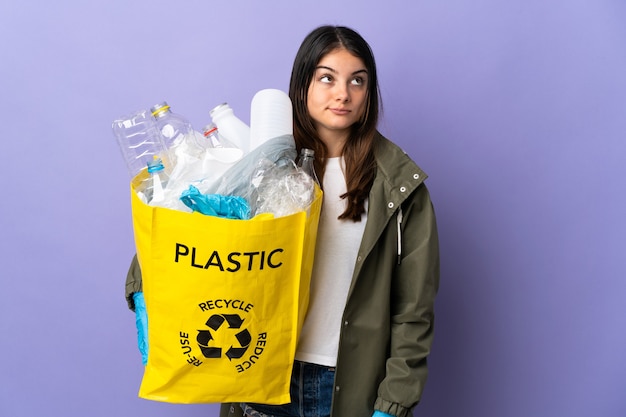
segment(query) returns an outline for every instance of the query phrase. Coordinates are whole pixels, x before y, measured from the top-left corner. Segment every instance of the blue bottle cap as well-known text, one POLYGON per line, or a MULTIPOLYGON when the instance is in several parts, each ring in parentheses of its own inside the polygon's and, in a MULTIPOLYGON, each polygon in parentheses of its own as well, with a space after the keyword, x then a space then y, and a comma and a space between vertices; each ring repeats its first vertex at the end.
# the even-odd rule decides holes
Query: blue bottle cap
POLYGON ((152 173, 160 171, 164 169, 164 166, 162 162, 161 158, 155 157, 156 158, 152 160, 147 163, 148 171, 150 173, 152 173))

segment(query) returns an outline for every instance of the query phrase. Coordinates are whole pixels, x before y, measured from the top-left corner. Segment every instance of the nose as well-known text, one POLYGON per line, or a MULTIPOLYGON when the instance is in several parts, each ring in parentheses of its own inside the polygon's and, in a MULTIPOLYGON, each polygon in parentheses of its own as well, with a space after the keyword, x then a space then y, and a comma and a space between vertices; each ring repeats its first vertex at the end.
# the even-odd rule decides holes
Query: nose
POLYGON ((343 84, 344 83, 337 83, 336 86, 336 101, 340 102, 345 103, 350 101, 350 92, 348 86, 343 84))

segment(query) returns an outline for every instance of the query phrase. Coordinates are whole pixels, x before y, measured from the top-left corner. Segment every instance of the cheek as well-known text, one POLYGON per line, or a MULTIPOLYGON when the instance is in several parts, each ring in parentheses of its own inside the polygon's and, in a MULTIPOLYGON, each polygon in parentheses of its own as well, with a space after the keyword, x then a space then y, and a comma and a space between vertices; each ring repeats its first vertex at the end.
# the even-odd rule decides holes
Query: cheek
POLYGON ((314 89, 310 90, 307 98, 307 109, 310 115, 315 116, 313 117, 319 116, 325 107, 326 102, 323 94, 320 94, 320 91, 314 89))
POLYGON ((308 106, 315 105, 320 102, 320 94, 319 89, 316 89, 312 83, 308 90, 307 99, 308 106))
POLYGON ((367 94, 365 94, 361 97, 360 101, 361 100, 359 105, 358 118, 361 118, 363 115, 367 107, 368 102, 367 98, 367 94))

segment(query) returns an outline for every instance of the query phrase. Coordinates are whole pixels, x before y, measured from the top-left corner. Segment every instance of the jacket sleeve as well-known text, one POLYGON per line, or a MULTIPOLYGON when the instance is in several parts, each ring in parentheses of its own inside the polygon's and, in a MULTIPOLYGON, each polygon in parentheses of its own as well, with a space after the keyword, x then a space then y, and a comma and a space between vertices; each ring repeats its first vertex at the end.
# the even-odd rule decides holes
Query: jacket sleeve
POLYGON ((220 412, 219 416, 222 417, 243 417, 243 412, 241 408, 238 403, 222 403, 220 406, 220 412))
POLYGON ((415 195, 403 208, 400 232, 402 254, 393 274, 391 288, 391 332, 389 356, 387 360, 385 377, 379 386, 378 397, 374 406, 375 410, 401 417, 410 415, 412 408, 419 402, 427 377, 427 360, 433 340, 434 312, 434 303, 439 283, 440 265, 438 236, 434 211, 426 186, 422 185, 415 191, 415 195))
POLYGON ((132 259, 127 275, 126 279, 125 292, 125 296, 129 309, 133 311, 135 310, 135 307, 133 297, 134 293, 142 291, 142 277, 140 267, 137 259, 137 255, 135 254, 132 259))

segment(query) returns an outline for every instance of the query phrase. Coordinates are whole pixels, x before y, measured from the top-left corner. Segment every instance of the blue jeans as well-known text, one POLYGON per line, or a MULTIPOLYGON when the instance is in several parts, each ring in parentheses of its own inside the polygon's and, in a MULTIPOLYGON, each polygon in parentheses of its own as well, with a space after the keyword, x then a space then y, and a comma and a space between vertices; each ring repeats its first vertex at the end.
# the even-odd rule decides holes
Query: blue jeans
POLYGON ((295 361, 292 372, 290 389, 291 403, 283 405, 269 405, 246 403, 241 404, 244 414, 251 417, 329 417, 330 413, 335 372, 334 368, 299 361, 295 361))

